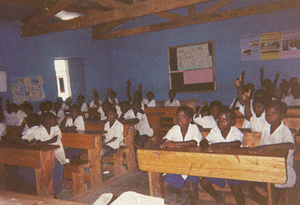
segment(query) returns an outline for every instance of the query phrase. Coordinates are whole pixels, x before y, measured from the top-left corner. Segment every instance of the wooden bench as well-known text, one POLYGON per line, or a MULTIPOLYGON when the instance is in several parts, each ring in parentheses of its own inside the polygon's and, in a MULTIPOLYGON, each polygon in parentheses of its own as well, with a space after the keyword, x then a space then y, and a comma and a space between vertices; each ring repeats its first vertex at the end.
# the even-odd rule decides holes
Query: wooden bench
POLYGON ((50 145, 40 148, 28 148, 16 146, 10 146, 0 145, 0 164, 14 165, 17 166, 34 168, 35 170, 36 183, 37 195, 47 197, 53 198, 54 194, 53 193, 53 187, 52 172, 55 162, 54 151, 60 146, 50 145))
MULTIPOLYGON (((91 189, 94 190, 101 186, 102 182, 102 172, 100 158, 100 151, 102 147, 102 135, 106 132, 102 131, 64 131, 62 134, 62 142, 64 147, 69 147, 74 148, 83 149, 87 151, 87 159, 90 163, 89 169, 89 173, 85 173, 84 176, 84 180, 87 181, 91 182, 91 189)), ((64 173, 64 177, 68 178, 72 178, 72 173, 70 172, 65 171, 64 173)))

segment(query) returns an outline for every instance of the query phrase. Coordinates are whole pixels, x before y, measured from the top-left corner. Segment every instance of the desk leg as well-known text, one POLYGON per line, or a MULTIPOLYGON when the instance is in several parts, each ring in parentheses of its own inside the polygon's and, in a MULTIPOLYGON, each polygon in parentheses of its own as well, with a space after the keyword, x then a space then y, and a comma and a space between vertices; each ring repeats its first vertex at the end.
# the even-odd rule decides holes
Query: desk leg
POLYGON ((162 184, 162 180, 161 173, 152 172, 148 172, 149 180, 150 196, 158 197, 163 198, 164 198, 164 196, 162 184))
POLYGON ((271 183, 267 183, 268 191, 268 201, 269 205, 272 205, 272 190, 271 183))
POLYGON ((101 186, 102 182, 102 171, 101 164, 99 163, 95 164, 94 166, 90 167, 90 175, 91 189, 94 190, 95 190, 101 186))
POLYGON ((52 171, 55 164, 54 151, 50 152, 41 152, 41 161, 42 167, 40 168, 36 168, 35 171, 36 183, 37 195, 40 196, 51 197, 52 199, 54 195, 53 190, 53 186, 52 171))

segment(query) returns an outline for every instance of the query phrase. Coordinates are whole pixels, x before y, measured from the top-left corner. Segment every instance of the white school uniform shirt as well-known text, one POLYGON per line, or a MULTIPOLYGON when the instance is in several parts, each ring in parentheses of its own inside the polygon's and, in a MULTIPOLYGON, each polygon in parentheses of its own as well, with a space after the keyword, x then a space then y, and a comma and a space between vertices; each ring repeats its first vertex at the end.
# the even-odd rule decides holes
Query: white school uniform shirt
POLYGON ((267 123, 268 125, 268 123, 265 118, 265 110, 261 115, 260 117, 257 117, 255 113, 250 119, 250 124, 252 133, 253 132, 257 132, 261 133, 263 129, 263 128, 267 123))
POLYGON ((147 105, 149 107, 155 107, 156 106, 156 102, 153 98, 149 103, 149 100, 146 98, 144 99, 143 100, 144 105, 147 105))
MULTIPOLYGON (((235 102, 237 98, 234 98, 232 102, 229 107, 231 109, 232 109, 234 105, 234 101, 235 102)), ((236 108, 238 108, 242 106, 240 102, 239 103, 238 99, 235 105, 236 108)))
POLYGON ((170 100, 165 101, 164 105, 165 107, 172 106, 180 106, 180 101, 176 99, 175 98, 171 104, 170 100))
MULTIPOLYGON (((96 106, 94 99, 90 104, 89 107, 92 108, 97 108, 97 104, 96 106)), ((102 102, 103 101, 99 100, 99 104, 101 107, 102 102)))
POLYGON ((204 128, 213 128, 217 127, 217 124, 213 116, 214 115, 204 116, 202 117, 200 113, 199 117, 196 118, 195 116, 197 115, 194 115, 193 119, 195 123, 203 127, 204 128))
MULTIPOLYGON (((108 101, 112 104, 113 102, 110 97, 109 99, 108 97, 108 101)), ((118 100, 119 99, 115 98, 115 101, 118 106, 118 100)))
POLYGON ((28 116, 25 114, 27 113, 23 112, 20 108, 17 113, 17 126, 20 126, 22 123, 24 118, 28 116))
POLYGON ((106 120, 107 118, 102 108, 102 107, 101 105, 98 109, 98 111, 100 114, 100 120, 106 120))
POLYGON ((27 129, 24 128, 22 132, 22 139, 24 140, 28 140, 29 136, 31 136, 31 134, 40 126, 31 126, 33 127, 29 128, 26 123, 27 129))
POLYGON ((83 117, 80 115, 79 114, 73 123, 73 119, 70 117, 67 118, 66 122, 65 127, 70 127, 75 126, 76 128, 76 130, 83 130, 84 132, 85 128, 85 125, 83 117))
MULTIPOLYGON (((268 124, 263 128, 260 145, 265 145, 278 144, 283 143, 290 142, 294 143, 294 139, 291 132, 289 128, 285 126, 283 122, 281 122, 280 126, 271 134, 270 135, 271 126, 272 125, 268 124)), ((287 175, 288 175, 286 183, 282 184, 275 184, 275 187, 280 188, 285 188, 292 187, 295 185, 296 181, 296 173, 293 168, 293 166, 294 158, 293 160, 294 150, 289 150, 289 152, 287 160, 287 175)))
POLYGON ((116 105, 115 108, 116 108, 118 119, 122 114, 122 112, 120 106, 116 105))
POLYGON ((231 126, 230 130, 226 138, 226 140, 223 136, 220 129, 218 127, 211 129, 210 133, 209 133, 205 139, 207 139, 210 145, 211 144, 225 142, 232 142, 237 141, 237 140, 241 142, 241 148, 243 145, 244 134, 236 127, 235 126, 231 126))
POLYGON ((60 163, 62 165, 66 163, 66 158, 63 146, 61 141, 62 135, 62 134, 58 126, 57 125, 50 128, 50 135, 47 131, 46 128, 42 125, 41 124, 38 128, 33 131, 31 135, 27 136, 26 140, 30 141, 34 139, 42 141, 46 141, 51 139, 56 136, 58 136, 58 138, 56 142, 50 144, 53 145, 59 145, 60 147, 55 150, 54 153, 56 158, 60 163))
MULTIPOLYGON (((196 124, 189 124, 188 130, 186 134, 184 140, 181 132, 181 128, 177 125, 174 125, 168 132, 163 139, 163 140, 165 139, 176 142, 180 142, 194 140, 197 142, 197 147, 202 139, 202 136, 196 124)), ((184 180, 187 178, 187 175, 181 175, 184 180)))
POLYGON ((114 141, 109 143, 110 144, 105 144, 107 145, 114 149, 119 149, 117 148, 121 147, 119 146, 124 144, 123 141, 124 140, 123 135, 123 131, 124 127, 122 123, 117 120, 116 120, 112 126, 111 128, 109 122, 105 123, 104 130, 104 131, 108 131, 106 132, 108 133, 104 134, 105 138, 105 143, 112 139, 113 137, 117 137, 118 138, 114 141))
POLYGON ((57 122, 59 127, 62 121, 65 117, 65 116, 64 112, 61 108, 56 115, 56 112, 53 110, 51 113, 58 117, 57 122))
POLYGON ((65 111, 68 110, 69 110, 69 106, 67 106, 64 102, 61 107, 61 109, 65 111))
POLYGON ((87 114, 88 110, 88 107, 86 103, 84 102, 81 106, 81 112, 84 113, 85 113, 85 118, 88 119, 89 117, 88 112, 87 114))
POLYGON ((124 114, 124 119, 132 119, 136 118, 140 120, 139 121, 136 125, 135 123, 135 130, 138 130, 141 136, 142 135, 146 135, 150 137, 152 137, 154 133, 152 128, 150 126, 148 122, 147 116, 146 113, 142 114, 143 113, 138 112, 136 116, 135 115, 133 110, 131 109, 124 114))
MULTIPOLYGON (((246 118, 242 126, 242 128, 251 128, 251 124, 250 123, 246 118)), ((255 114, 253 110, 253 99, 250 99, 250 108, 252 116, 255 115, 255 114)), ((244 116, 245 114, 245 106, 241 106, 239 109, 239 112, 243 114, 244 116)))
POLYGON ((300 98, 296 99, 295 100, 293 96, 290 92, 287 96, 282 99, 282 102, 286 103, 288 107, 289 106, 299 106, 300 104, 300 98))
POLYGON ((17 113, 15 112, 11 112, 11 114, 10 114, 6 112, 6 117, 5 122, 7 126, 17 126, 17 113))
POLYGON ((0 139, 1 141, 1 137, 5 135, 6 133, 6 124, 2 122, 1 124, 0 122, 0 139))

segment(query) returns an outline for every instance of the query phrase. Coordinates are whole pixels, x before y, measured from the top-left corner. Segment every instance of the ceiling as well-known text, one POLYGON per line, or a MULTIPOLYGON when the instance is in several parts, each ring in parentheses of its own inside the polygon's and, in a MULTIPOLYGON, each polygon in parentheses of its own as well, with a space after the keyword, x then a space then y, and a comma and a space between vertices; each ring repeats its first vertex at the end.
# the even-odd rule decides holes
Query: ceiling
POLYGON ((132 35, 197 24, 245 16, 296 8, 300 7, 300 0, 270 0, 269 3, 248 4, 249 1, 233 0, 0 0, 0 21, 10 22, 19 24, 21 29, 20 33, 24 37, 26 37, 81 28, 90 28, 91 34, 93 40, 100 40, 132 35), (136 27, 122 29, 123 25, 132 20, 136 20, 148 15, 154 15, 164 19, 158 23, 136 27), (61 20, 68 14, 75 14, 79 17, 67 20, 61 20), (175 9, 185 9, 186 15, 177 13, 175 9), (236 7, 239 3, 243 7, 236 7), (235 6, 229 7, 235 4, 235 6), (224 9, 225 7, 230 9, 224 9))

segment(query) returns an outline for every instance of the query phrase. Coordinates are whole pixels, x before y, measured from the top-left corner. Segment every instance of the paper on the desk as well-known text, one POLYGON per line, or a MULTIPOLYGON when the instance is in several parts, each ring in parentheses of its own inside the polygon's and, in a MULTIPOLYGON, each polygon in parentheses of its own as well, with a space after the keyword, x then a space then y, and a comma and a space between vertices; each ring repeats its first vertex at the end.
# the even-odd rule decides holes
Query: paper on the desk
POLYGON ((164 199, 150 196, 145 195, 130 191, 126 192, 125 192, 118 197, 111 205, 154 205, 152 204, 159 205, 164 205, 164 199))

